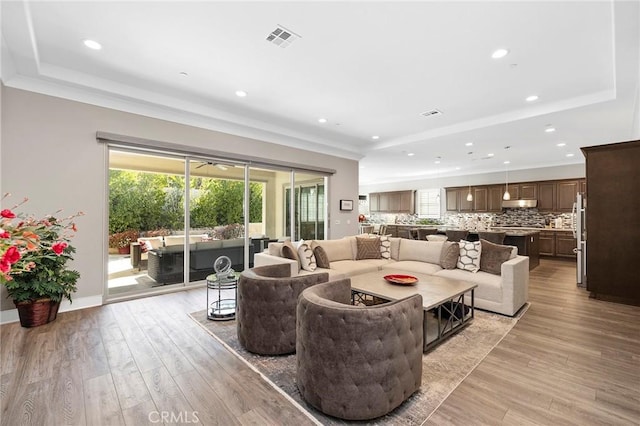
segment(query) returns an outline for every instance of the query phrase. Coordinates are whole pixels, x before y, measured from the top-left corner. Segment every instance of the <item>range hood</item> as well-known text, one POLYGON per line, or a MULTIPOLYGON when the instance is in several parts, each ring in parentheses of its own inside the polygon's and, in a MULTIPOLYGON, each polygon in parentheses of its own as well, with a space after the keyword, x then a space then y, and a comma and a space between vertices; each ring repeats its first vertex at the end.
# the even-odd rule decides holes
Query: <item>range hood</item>
POLYGON ((537 200, 509 200, 507 201, 503 201, 502 204, 502 208, 530 208, 537 207, 537 200))

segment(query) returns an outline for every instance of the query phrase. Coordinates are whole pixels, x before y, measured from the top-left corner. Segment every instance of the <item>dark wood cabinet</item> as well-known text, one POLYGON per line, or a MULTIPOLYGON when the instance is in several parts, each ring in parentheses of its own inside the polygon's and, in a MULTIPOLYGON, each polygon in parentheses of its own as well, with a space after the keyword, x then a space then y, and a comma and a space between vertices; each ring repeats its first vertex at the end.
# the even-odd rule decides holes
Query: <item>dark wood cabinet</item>
POLYGON ((502 198, 504 193, 505 187, 501 185, 488 186, 488 212, 502 212, 502 198))
POLYGON ((413 214, 415 211, 415 205, 414 198, 415 191, 411 190, 405 191, 395 191, 389 192, 369 193, 369 210, 373 213, 408 213, 413 214))
POLYGON ((447 211, 455 212, 459 211, 458 194, 458 189, 456 188, 447 188, 446 191, 446 207, 447 211))
POLYGON ((640 140, 628 142, 582 148, 586 158, 587 205, 586 212, 587 245, 586 260, 586 280, 587 288, 594 297, 611 301, 640 305, 640 276, 637 271, 638 255, 634 248, 640 240, 640 193, 637 189, 640 178, 640 140), (613 229, 620 229, 616 233, 613 229))
POLYGON ((516 184, 513 189, 514 193, 513 199, 532 200, 537 199, 538 184, 534 183, 525 183, 523 184, 516 184))
POLYGON ((557 183, 557 196, 556 207, 555 211, 560 212, 571 212, 578 192, 579 192, 580 186, 579 181, 575 180, 576 181, 562 181, 557 183))
POLYGON ((462 212, 469 212, 473 211, 474 201, 468 201, 467 198, 469 193, 469 189, 467 188, 462 188, 458 190, 458 195, 459 211, 462 212))
POLYGON ((541 231, 539 238, 539 254, 549 256, 555 256, 555 236, 554 232, 547 232, 541 231))
POLYGON ((472 188, 473 198, 473 207, 474 211, 485 212, 488 210, 488 191, 487 187, 480 187, 478 188, 472 188))
POLYGON ((540 183, 538 186, 538 211, 554 211, 556 203, 556 182, 548 182, 546 183, 540 183))
POLYGON ((560 231, 556 233, 556 240, 555 244, 556 248, 556 256, 561 257, 576 258, 576 254, 574 251, 577 241, 573 236, 572 232, 566 232, 560 231))

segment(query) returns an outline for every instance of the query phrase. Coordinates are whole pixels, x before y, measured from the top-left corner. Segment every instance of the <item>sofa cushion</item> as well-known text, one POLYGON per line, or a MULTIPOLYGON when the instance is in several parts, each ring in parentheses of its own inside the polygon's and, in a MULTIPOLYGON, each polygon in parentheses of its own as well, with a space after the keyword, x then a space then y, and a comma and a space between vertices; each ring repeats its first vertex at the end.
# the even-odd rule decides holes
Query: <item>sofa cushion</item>
POLYGON ((372 237, 356 237, 357 249, 357 253, 356 260, 369 259, 381 259, 380 244, 380 238, 378 237, 370 238, 372 237))
POLYGON ((213 249, 221 248, 222 246, 222 240, 211 240, 213 241, 200 242, 196 242, 196 250, 213 249))
MULTIPOLYGON (((341 260, 353 260, 354 258, 352 254, 351 242, 349 238, 342 238, 344 239, 328 240, 321 240, 313 241, 312 248, 314 248, 318 245, 322 247, 326 253, 328 258, 330 262, 341 260)), ((354 245, 355 243, 355 237, 354 239, 354 245)))
POLYGON ((398 261, 412 260, 426 262, 438 265, 440 264, 440 257, 443 246, 443 242, 437 242, 418 240, 403 239, 400 245, 398 261))
POLYGON ((365 261, 345 260, 341 260, 337 261, 331 261, 331 270, 336 272, 343 273, 345 277, 349 277, 370 272, 374 272, 379 270, 378 265, 372 264, 365 261))
POLYGON ((390 239, 388 235, 383 235, 379 237, 380 239, 380 252, 381 256, 379 256, 383 259, 391 259, 391 243, 390 239))
POLYGON ((436 276, 466 281, 479 285, 475 288, 474 295, 476 299, 480 299, 487 300, 498 303, 502 303, 503 299, 502 290, 502 277, 484 272, 481 271, 474 274, 460 269, 447 270, 443 269, 435 274, 436 276))
POLYGON ((298 269, 300 269, 300 261, 297 250, 289 240, 284 242, 282 249, 282 257, 289 258, 287 259, 295 260, 298 264, 298 269))
POLYGON ((460 252, 459 245, 458 243, 449 241, 445 241, 443 244, 443 248, 441 253, 440 262, 440 266, 445 269, 454 269, 456 268, 460 252))
POLYGON ((501 275, 501 265, 503 263, 511 258, 512 251, 512 247, 493 243, 487 240, 482 239, 480 240, 481 246, 480 270, 486 272, 497 275, 501 275))
POLYGON ((400 244, 403 239, 398 237, 389 237, 390 243, 391 244, 390 251, 391 259, 395 260, 399 260, 399 258, 400 244))
POLYGON ((185 239, 184 235, 170 235, 164 237, 164 244, 165 246, 184 245, 184 241, 185 239))
POLYGON ((397 262, 392 262, 387 264, 382 267, 383 270, 399 270, 408 273, 414 272, 415 273, 421 273, 431 275, 433 275, 442 270, 442 269, 438 264, 434 264, 421 261, 399 261, 397 262))
POLYGON ((431 235, 427 235, 426 239, 429 241, 446 241, 447 239, 446 235, 437 234, 433 234, 431 235))
POLYGON ((303 243, 298 247, 297 252, 299 257, 300 265, 303 270, 311 271, 315 271, 317 267, 315 255, 314 255, 313 251, 307 243, 303 243))
POLYGON ((324 268, 329 269, 330 267, 330 262, 326 253, 323 248, 324 247, 319 246, 315 246, 315 248, 313 248, 314 255, 316 259, 316 263, 318 268, 324 268))
POLYGON ((456 268, 472 272, 478 272, 480 268, 481 246, 479 241, 475 242, 465 241, 467 240, 461 240, 459 243, 459 256, 456 268))
POLYGON ((268 244, 268 254, 274 256, 282 257, 282 248, 284 243, 278 242, 273 242, 268 244))

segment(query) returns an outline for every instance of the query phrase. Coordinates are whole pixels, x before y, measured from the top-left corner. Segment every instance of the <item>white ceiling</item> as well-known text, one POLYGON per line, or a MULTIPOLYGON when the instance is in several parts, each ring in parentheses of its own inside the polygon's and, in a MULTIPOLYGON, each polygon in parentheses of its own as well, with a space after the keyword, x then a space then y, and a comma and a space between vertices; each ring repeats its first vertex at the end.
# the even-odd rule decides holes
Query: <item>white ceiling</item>
POLYGON ((580 163, 584 161, 579 147, 640 138, 640 5, 638 1, 561 1, 295 2, 220 2, 2 1, 2 80, 6 85, 346 157, 361 160, 360 184, 504 171, 508 160, 510 170, 580 163), (265 39, 280 24, 302 37, 282 49, 265 39), (90 38, 103 44, 101 51, 88 50, 82 42, 90 38), (492 60, 491 53, 499 47, 509 48, 509 56, 492 60), (421 113, 435 108, 444 114, 425 118, 421 113), (238 88, 249 93, 244 99, 234 95, 238 88), (525 102, 526 96, 539 95, 536 102, 525 102), (544 131, 550 125, 558 129, 551 134, 544 131), (323 125, 316 120, 322 116, 329 121, 323 125))

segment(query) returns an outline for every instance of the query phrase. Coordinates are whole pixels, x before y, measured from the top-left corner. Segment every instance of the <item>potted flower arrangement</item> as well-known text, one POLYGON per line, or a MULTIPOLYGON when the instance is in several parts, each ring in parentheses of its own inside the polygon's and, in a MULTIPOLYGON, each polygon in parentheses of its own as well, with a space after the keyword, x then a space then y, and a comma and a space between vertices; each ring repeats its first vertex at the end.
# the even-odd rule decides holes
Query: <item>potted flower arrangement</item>
MULTIPOLYGON (((73 219, 83 214, 82 212, 60 219, 50 215, 40 218, 22 213, 16 213, 16 209, 27 201, 26 197, 22 202, 9 209, 0 210, 0 282, 4 285, 17 308, 22 326, 31 328, 55 320, 61 299, 72 301, 72 294, 77 290, 76 283, 80 276, 79 272, 67 268, 67 262, 73 259, 72 255, 76 250, 69 243, 77 229, 73 219)), ((4 199, 10 194, 5 194, 4 199)))
POLYGON ((136 230, 127 230, 122 232, 112 234, 109 238, 109 247, 117 249, 119 254, 130 254, 130 244, 138 240, 139 234, 136 230))

